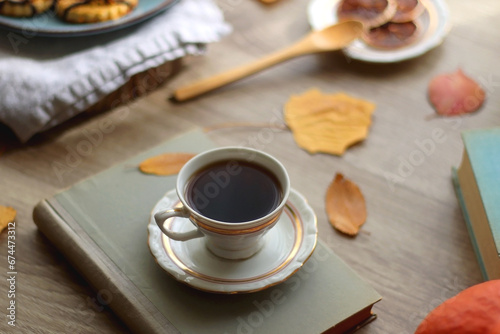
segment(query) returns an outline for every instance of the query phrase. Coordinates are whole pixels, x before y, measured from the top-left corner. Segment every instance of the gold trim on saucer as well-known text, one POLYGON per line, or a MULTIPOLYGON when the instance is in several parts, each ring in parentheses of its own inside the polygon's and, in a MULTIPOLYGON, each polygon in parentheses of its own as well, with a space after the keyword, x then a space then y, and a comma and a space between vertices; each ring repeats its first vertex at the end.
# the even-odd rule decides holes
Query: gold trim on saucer
POLYGON ((264 224, 255 227, 239 230, 234 230, 218 228, 209 225, 204 223, 197 219, 192 216, 189 218, 195 222, 195 224, 201 228, 214 233, 226 235, 233 235, 248 234, 256 232, 269 227, 279 219, 280 215, 276 215, 276 216, 272 218, 264 224))
MULTIPOLYGON (((296 212, 291 204, 287 202, 283 214, 287 214, 293 226, 294 230, 294 243, 286 258, 277 266, 268 272, 252 277, 237 279, 230 279, 206 275, 196 271, 185 264, 176 254, 172 247, 172 240, 166 236, 162 234, 162 242, 165 250, 169 258, 182 270, 188 274, 199 279, 218 284, 236 284, 256 282, 267 278, 284 269, 294 258, 297 254, 303 241, 304 233, 304 224, 301 217, 296 212)), ((229 293, 248 292, 253 292, 263 290, 269 287, 270 285, 250 291, 232 291, 229 293)), ((168 224, 167 228, 171 228, 175 218, 165 223, 168 224)), ((290 275, 275 284, 277 284, 287 279, 290 275)))

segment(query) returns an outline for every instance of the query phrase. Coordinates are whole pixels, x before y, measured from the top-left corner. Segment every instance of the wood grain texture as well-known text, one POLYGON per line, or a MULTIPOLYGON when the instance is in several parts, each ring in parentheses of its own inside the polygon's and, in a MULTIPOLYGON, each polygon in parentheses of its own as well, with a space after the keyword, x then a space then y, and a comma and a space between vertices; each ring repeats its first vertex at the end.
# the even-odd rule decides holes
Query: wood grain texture
MULTIPOLYGON (((235 32, 219 43, 210 45, 206 56, 186 59, 180 74, 154 92, 108 112, 81 116, 33 139, 26 145, 16 144, 6 129, 2 127, 0 139, 9 143, 11 149, 0 156, 0 204, 14 207, 18 211, 16 235, 17 283, 17 330, 24 333, 33 332, 115 333, 128 331, 109 310, 91 302, 97 295, 37 230, 31 216, 33 208, 39 200, 195 126, 204 127, 227 122, 283 123, 282 106, 289 96, 316 87, 327 93, 342 91, 377 103, 369 136, 365 141, 351 148, 341 157, 308 154, 296 146, 290 133, 279 129, 231 128, 212 131, 209 136, 220 145, 246 145, 264 150, 280 159, 289 171, 293 187, 305 195, 318 215, 319 237, 345 261, 372 284, 384 298, 374 307, 379 318, 358 333, 399 334, 412 333, 427 313, 440 303, 467 287, 480 282, 481 276, 452 186, 451 167, 459 165, 463 148, 460 136, 462 130, 500 125, 500 75, 497 64, 500 51, 500 2, 493 0, 474 2, 463 0, 449 1, 453 27, 444 44, 420 58, 396 64, 378 65, 353 61, 338 53, 304 56, 290 61, 186 103, 172 104, 166 99, 178 87, 255 59, 296 41, 309 30, 306 15, 307 0, 286 0, 267 7, 255 1, 218 1, 235 32), (485 105, 478 113, 458 118, 435 118, 426 96, 427 84, 435 74, 454 71, 459 67, 481 83, 487 94, 485 105), (353 240, 335 232, 328 223, 324 205, 325 189, 337 171, 361 187, 367 203, 368 218, 359 235, 353 240)), ((7 270, 7 234, 0 234, 0 262, 4 277, 7 270)), ((6 280, 0 280, 0 308, 5 312, 8 300, 6 280)), ((10 332, 4 316, 0 324, 0 332, 10 332)))

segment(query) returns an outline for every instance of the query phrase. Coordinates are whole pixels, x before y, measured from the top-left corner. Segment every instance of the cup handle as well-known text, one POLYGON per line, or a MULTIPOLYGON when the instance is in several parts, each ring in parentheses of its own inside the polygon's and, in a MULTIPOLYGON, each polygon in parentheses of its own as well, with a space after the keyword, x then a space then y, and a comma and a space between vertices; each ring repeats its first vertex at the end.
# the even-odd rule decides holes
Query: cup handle
POLYGON ((191 239, 198 238, 203 236, 202 232, 197 228, 194 230, 186 232, 174 232, 168 229, 163 226, 165 221, 170 218, 176 217, 189 218, 190 214, 184 207, 169 209, 164 211, 158 212, 154 215, 155 220, 158 226, 165 235, 174 240, 181 241, 186 241, 191 239))

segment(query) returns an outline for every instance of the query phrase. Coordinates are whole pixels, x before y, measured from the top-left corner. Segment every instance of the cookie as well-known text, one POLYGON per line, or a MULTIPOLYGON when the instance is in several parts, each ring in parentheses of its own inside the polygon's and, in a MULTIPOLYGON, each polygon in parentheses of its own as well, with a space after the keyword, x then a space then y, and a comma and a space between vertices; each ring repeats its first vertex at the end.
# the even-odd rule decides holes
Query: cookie
POLYGON ((124 16, 133 10, 137 6, 138 0, 58 0, 56 6, 56 11, 59 17, 68 22, 75 23, 93 23, 114 20, 124 16))
POLYGON ((15 17, 30 17, 43 12, 51 8, 54 3, 54 0, 0 0, 0 15, 15 17))

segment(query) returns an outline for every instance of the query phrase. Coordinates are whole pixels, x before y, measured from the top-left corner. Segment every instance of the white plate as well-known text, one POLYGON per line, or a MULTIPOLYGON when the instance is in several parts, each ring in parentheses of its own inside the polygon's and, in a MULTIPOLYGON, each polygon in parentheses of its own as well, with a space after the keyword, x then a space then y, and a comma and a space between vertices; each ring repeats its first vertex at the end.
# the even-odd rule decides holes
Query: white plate
MULTIPOLYGON (((346 55, 351 58, 368 62, 385 63, 389 63, 401 61, 417 57, 432 49, 442 43, 450 28, 450 17, 448 9, 443 0, 421 0, 426 9, 422 15, 418 19, 422 28, 418 40, 410 45, 394 50, 385 50, 372 47, 366 44, 361 40, 356 40, 343 50, 346 55)), ((314 30, 319 30, 338 22, 336 14, 337 8, 340 0, 311 0, 308 7, 308 19, 311 26, 314 30)))
MULTIPOLYGON (((315 214, 302 195, 292 189, 287 203, 278 223, 265 236, 265 245, 260 251, 249 259, 241 260, 228 260, 220 258, 214 255, 205 247, 204 238, 200 238, 182 242, 172 240, 163 235, 154 220, 154 213, 176 205, 179 202, 175 190, 170 191, 157 203, 152 211, 148 228, 149 233, 148 242, 152 254, 160 266, 179 281, 198 289, 209 292, 230 294, 239 293, 246 293, 263 290, 284 281, 297 271, 310 257, 316 245, 317 239, 317 222, 315 214)), ((169 228, 177 232, 182 232, 195 228, 184 218, 175 218, 165 222, 169 228)))

